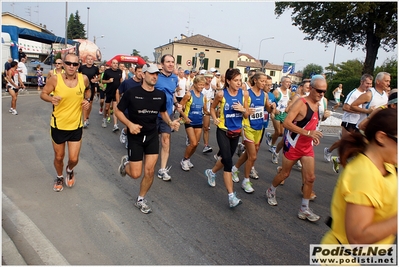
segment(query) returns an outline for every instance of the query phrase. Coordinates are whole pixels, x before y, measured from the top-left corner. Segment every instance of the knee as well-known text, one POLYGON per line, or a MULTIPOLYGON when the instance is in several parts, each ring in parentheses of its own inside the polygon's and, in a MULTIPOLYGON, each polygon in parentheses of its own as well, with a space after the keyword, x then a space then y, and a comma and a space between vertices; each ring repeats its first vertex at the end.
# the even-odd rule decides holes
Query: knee
POLYGON ((309 176, 305 176, 304 179, 305 183, 311 185, 309 184, 313 184, 315 180, 315 175, 311 175, 309 176))
POLYGON ((288 178, 290 174, 290 170, 286 170, 282 169, 280 173, 280 174, 283 178, 284 179, 288 178))
POLYGON ((77 165, 79 160, 77 159, 79 158, 70 158, 69 160, 69 164, 74 165, 72 166, 76 166, 77 165))

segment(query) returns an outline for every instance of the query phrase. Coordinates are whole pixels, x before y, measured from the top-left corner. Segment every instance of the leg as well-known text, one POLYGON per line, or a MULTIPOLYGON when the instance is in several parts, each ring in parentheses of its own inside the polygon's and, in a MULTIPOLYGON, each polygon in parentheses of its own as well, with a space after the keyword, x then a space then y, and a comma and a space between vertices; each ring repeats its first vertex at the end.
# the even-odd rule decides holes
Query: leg
POLYGON ((276 187, 283 181, 287 178, 289 177, 291 170, 296 161, 297 160, 291 160, 287 159, 283 154, 282 167, 281 171, 277 173, 277 174, 274 178, 272 184, 275 188, 276 187))
POLYGON ((314 158, 306 156, 301 158, 302 166, 303 164, 302 170, 302 174, 304 183, 303 190, 303 198, 306 199, 310 199, 311 193, 312 193, 315 176, 314 172, 315 166, 314 158))
POLYGON ((165 169, 168 161, 170 149, 170 134, 168 133, 161 133, 161 169, 165 169))
POLYGON ((73 169, 78 163, 80 150, 82 141, 73 141, 75 142, 68 141, 68 165, 67 165, 70 170, 74 170, 73 169))
POLYGON ((65 154, 65 143, 59 144, 54 143, 56 142, 52 142, 54 151, 54 166, 57 173, 57 176, 62 176, 63 174, 63 161, 65 154))
POLYGON ((155 166, 158 158, 158 154, 152 154, 148 155, 145 155, 144 162, 144 175, 140 185, 140 189, 139 196, 144 197, 147 193, 152 185, 154 178, 155 166))
POLYGON ((209 134, 210 120, 210 116, 204 115, 203 118, 203 139, 205 148, 207 145, 208 147, 209 141, 209 134))

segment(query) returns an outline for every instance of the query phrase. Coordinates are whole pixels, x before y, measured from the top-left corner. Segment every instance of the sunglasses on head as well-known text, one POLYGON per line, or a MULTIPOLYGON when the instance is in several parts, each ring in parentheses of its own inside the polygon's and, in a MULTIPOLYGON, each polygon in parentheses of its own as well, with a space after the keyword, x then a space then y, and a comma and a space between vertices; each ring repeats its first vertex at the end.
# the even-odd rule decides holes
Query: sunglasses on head
POLYGON ((68 66, 74 65, 72 66, 76 67, 80 65, 79 64, 78 62, 74 62, 64 61, 64 63, 68 66))

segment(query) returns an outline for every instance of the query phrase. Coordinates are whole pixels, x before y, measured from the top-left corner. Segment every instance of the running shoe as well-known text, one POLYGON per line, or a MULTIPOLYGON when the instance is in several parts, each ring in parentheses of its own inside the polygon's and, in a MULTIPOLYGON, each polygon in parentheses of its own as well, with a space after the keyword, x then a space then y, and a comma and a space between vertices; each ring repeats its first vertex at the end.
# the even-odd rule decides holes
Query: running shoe
POLYGON ((12 113, 13 112, 13 108, 10 108, 9 111, 9 113, 12 113))
POLYGON ((269 146, 273 145, 271 144, 272 140, 272 136, 271 133, 267 132, 266 133, 266 138, 265 139, 268 146, 269 146))
POLYGON ((254 167, 252 167, 250 173, 249 177, 253 179, 259 179, 259 177, 258 173, 254 167))
POLYGON ((128 140, 126 138, 125 147, 127 150, 128 148, 128 140))
POLYGON ((90 125, 90 122, 88 117, 86 120, 87 125, 90 125))
POLYGON ((215 161, 221 160, 221 158, 222 157, 218 156, 218 154, 215 154, 214 157, 215 161))
POLYGON ((159 169, 158 174, 157 173, 158 178, 163 180, 164 181, 169 181, 171 180, 171 176, 168 173, 171 168, 172 167, 167 168, 163 169, 159 169))
POLYGON ((188 136, 186 136, 186 146, 189 146, 190 144, 190 142, 188 136))
POLYGON ((312 222, 314 222, 320 219, 320 216, 316 215, 310 208, 301 209, 303 208, 301 208, 298 213, 298 217, 303 220, 307 219, 308 220, 312 222))
POLYGON ((18 115, 18 113, 16 109, 13 109, 11 113, 13 115, 18 115))
POLYGON ((147 205, 147 203, 146 199, 142 199, 144 200, 136 201, 135 205, 142 213, 147 214, 151 212, 151 208, 147 205))
POLYGON ((181 165, 182 170, 187 171, 191 170, 190 169, 189 165, 188 160, 186 160, 182 159, 180 163, 181 165))
POLYGON ((238 156, 239 158, 245 150, 245 146, 240 142, 239 141, 237 148, 237 152, 236 152, 238 156))
POLYGON ((242 203, 241 199, 238 199, 236 195, 236 191, 235 193, 234 191, 233 196, 229 196, 229 202, 230 208, 233 208, 241 204, 242 204, 242 203))
POLYGON ((126 176, 126 165, 129 160, 128 159, 128 155, 126 155, 121 158, 121 163, 118 168, 118 171, 121 176, 124 177, 126 176))
POLYGON ((277 203, 275 194, 272 193, 270 188, 268 188, 266 192, 266 196, 267 198, 268 204, 272 206, 275 206, 279 203, 277 203))
POLYGON ((238 176, 240 172, 237 170, 236 171, 232 171, 232 179, 234 183, 238 183, 239 182, 239 178, 238 176))
POLYGON ((110 123, 111 121, 111 119, 109 115, 106 120, 107 123, 110 123))
POLYGON ((102 125, 103 128, 106 128, 107 126, 106 120, 107 119, 103 118, 102 125))
POLYGON ((65 183, 67 187, 73 187, 76 181, 75 180, 75 176, 73 170, 70 172, 67 171, 68 167, 67 165, 66 170, 66 176, 65 183))
POLYGON ((113 115, 114 112, 112 108, 110 111, 110 115, 113 115))
POLYGON ((208 182, 209 186, 214 187, 216 186, 216 181, 215 183, 216 175, 217 174, 212 173, 212 170, 211 169, 207 169, 206 171, 205 169, 205 175, 207 176, 208 180, 208 182))
POLYGON ((276 153, 276 146, 270 146, 269 151, 269 152, 274 153, 276 153))
POLYGON ((299 159, 294 165, 293 167, 294 167, 299 170, 302 170, 302 165, 299 159))
POLYGON ((331 158, 333 165, 333 170, 335 173, 339 173, 339 170, 340 166, 339 168, 340 163, 339 161, 339 157, 335 156, 331 157, 331 158))
POLYGON ((191 162, 191 160, 190 159, 186 160, 188 161, 188 166, 191 168, 195 167, 194 166, 191 162))
POLYGON ((325 147, 324 150, 324 158, 326 162, 331 162, 331 161, 332 151, 331 153, 327 147, 325 147))
POLYGON ((103 110, 104 109, 100 108, 99 113, 101 115, 103 115, 103 110))
POLYGON ((249 182, 243 182, 241 185, 242 189, 247 193, 253 193, 254 191, 253 186, 252 188, 252 183, 248 181, 249 182))
POLYGON ((86 120, 84 122, 83 128, 87 128, 88 126, 88 124, 86 120))
POLYGON ((278 154, 274 152, 272 152, 272 163, 277 164, 278 164, 278 160, 279 154, 278 154))
POLYGON ((202 153, 209 153, 213 151, 212 147, 211 147, 208 145, 206 145, 203 150, 202 153))
POLYGON ((120 142, 123 144, 127 143, 126 142, 127 136, 125 132, 125 129, 122 129, 121 131, 120 138, 120 142))
POLYGON ((113 131, 114 132, 118 131, 119 129, 118 125, 116 124, 114 124, 113 131))
POLYGON ((63 186, 64 178, 62 177, 59 178, 58 176, 54 181, 54 183, 53 190, 57 192, 61 192, 63 190, 63 186))

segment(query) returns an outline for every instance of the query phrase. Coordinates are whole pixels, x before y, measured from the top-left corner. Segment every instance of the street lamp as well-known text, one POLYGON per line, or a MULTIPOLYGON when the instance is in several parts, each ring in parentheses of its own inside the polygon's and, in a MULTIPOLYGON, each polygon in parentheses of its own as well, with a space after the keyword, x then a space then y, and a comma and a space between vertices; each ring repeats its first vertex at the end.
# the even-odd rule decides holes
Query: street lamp
POLYGON ((87 19, 87 39, 89 39, 89 15, 90 7, 87 7, 88 12, 87 19))
POLYGON ((274 39, 274 37, 267 37, 269 38, 265 38, 260 41, 259 45, 258 60, 260 60, 260 56, 261 46, 262 41, 270 39, 274 39))
POLYGON ((296 61, 295 61, 294 65, 296 69, 296 63, 300 61, 304 61, 304 59, 300 59, 296 61))
POLYGON ((104 35, 102 35, 98 37, 94 36, 94 37, 93 41, 95 45, 96 43, 96 38, 104 38, 104 35))
POLYGON ((286 54, 295 53, 291 51, 292 52, 287 52, 283 54, 283 64, 281 72, 280 79, 281 80, 283 74, 284 66, 284 61, 285 63, 284 59, 286 54))

